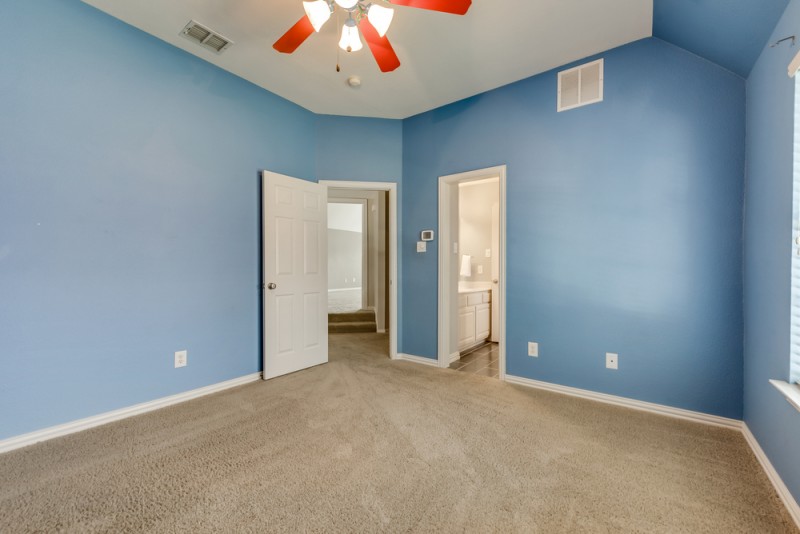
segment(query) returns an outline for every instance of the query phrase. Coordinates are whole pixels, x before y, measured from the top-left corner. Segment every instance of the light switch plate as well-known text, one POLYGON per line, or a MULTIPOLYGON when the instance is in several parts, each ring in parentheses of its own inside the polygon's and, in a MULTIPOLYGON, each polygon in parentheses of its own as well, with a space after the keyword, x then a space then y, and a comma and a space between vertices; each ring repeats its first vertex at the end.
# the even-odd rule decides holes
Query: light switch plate
POLYGON ((424 241, 418 241, 417 244, 417 253, 426 252, 427 248, 427 243, 424 241))
POLYGON ((537 357, 539 356, 539 352, 538 343, 536 342, 528 342, 528 355, 532 357, 537 357))

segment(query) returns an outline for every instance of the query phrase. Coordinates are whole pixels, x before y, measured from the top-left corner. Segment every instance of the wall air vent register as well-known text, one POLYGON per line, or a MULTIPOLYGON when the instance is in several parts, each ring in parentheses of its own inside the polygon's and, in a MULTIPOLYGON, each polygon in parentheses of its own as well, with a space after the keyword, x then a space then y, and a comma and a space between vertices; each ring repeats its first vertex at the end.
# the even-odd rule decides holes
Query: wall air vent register
POLYGON ((603 101, 603 58, 589 63, 563 71, 558 73, 558 92, 557 111, 560 112, 603 101))

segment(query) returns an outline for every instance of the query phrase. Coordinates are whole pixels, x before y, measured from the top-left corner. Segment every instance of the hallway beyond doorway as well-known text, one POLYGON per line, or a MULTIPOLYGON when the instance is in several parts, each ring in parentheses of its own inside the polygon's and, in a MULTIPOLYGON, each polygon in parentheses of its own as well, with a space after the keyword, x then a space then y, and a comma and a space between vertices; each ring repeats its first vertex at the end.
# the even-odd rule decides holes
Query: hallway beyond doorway
POLYGON ((328 313, 346 313, 360 310, 362 307, 362 288, 352 288, 348 289, 328 290, 328 313))

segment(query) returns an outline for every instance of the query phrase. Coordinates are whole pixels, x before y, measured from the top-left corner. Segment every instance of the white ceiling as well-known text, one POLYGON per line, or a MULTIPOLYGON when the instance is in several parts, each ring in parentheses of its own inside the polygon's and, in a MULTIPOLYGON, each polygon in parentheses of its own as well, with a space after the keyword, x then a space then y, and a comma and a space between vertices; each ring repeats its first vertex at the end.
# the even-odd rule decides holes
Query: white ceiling
POLYGON ((83 0, 109 14, 312 111, 323 114, 395 118, 405 118, 536 74, 597 53, 652 35, 653 0, 475 0, 466 17, 398 6, 388 36, 402 64, 395 72, 381 74, 366 45, 361 51, 348 54, 341 51, 341 72, 335 72, 339 28, 333 16, 319 34, 312 34, 293 55, 277 53, 271 44, 304 15, 301 0, 83 0), (180 36, 181 29, 192 19, 233 40, 235 44, 220 56, 180 36), (362 86, 354 90, 345 83, 349 75, 360 76, 362 86))

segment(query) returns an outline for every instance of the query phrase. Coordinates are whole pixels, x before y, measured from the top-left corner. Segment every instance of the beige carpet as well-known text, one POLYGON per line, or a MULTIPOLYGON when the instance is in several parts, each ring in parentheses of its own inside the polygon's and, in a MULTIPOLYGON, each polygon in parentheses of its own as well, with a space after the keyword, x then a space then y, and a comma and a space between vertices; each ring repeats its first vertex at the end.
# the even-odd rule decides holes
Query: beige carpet
POLYGON ((268 382, 259 382, 127 420, 0 455, 0 532, 60 531, 245 532, 795 532, 790 519, 739 433, 509 385, 490 378, 385 359, 386 337, 376 334, 332 335, 331 363, 268 382))

